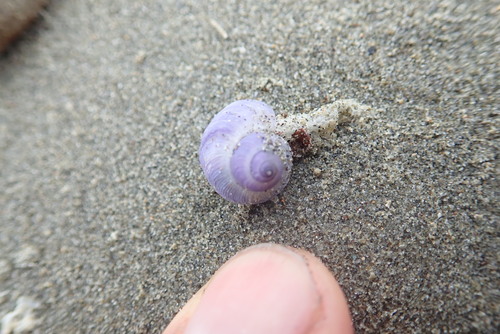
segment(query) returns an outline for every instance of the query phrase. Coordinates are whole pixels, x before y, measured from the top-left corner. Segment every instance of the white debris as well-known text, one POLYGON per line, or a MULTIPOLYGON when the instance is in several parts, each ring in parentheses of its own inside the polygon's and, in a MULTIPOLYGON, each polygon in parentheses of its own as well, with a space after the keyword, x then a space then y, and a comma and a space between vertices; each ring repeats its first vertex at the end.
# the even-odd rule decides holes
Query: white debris
POLYGON ((29 332, 34 330, 36 326, 40 323, 40 320, 35 318, 34 310, 40 307, 40 303, 29 297, 23 296, 17 300, 16 308, 13 311, 6 314, 2 317, 1 322, 1 334, 17 334, 29 332))
POLYGON ((299 129, 304 129, 313 139, 324 138, 331 136, 333 132, 338 125, 367 115, 371 108, 356 101, 351 99, 346 99, 337 101, 322 106, 309 113, 297 114, 289 114, 285 117, 280 115, 277 120, 278 126, 278 133, 287 139, 292 138, 292 134, 299 129))
POLYGON ((210 25, 214 28, 221 37, 221 38, 225 40, 228 39, 229 35, 228 34, 218 22, 211 18, 209 18, 208 21, 210 25))
POLYGON ((25 268, 35 266, 35 264, 38 260, 40 256, 40 249, 34 246, 35 245, 31 245, 27 244, 29 245, 23 245, 23 247, 15 254, 14 261, 16 267, 21 268, 25 268))

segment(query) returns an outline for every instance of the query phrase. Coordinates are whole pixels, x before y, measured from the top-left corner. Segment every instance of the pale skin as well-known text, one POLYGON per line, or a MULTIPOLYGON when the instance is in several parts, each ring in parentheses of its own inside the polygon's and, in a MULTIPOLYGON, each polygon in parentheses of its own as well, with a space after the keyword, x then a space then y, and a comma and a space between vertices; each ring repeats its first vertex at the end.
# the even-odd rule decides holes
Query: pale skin
POLYGON ((342 290, 332 274, 317 257, 306 251, 274 244, 262 244, 245 249, 238 253, 225 263, 214 275, 187 303, 179 312, 162 334, 201 334, 250 333, 259 334, 272 333, 295 334, 345 334, 354 333, 348 305, 342 290))

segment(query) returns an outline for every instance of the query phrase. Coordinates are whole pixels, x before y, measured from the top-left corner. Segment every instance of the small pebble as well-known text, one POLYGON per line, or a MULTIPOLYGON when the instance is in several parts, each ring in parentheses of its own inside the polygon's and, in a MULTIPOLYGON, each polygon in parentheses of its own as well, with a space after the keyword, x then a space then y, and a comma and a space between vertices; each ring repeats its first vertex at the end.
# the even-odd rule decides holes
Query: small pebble
POLYGON ((147 56, 145 51, 144 50, 140 50, 135 57, 135 63, 138 64, 143 64, 147 56))

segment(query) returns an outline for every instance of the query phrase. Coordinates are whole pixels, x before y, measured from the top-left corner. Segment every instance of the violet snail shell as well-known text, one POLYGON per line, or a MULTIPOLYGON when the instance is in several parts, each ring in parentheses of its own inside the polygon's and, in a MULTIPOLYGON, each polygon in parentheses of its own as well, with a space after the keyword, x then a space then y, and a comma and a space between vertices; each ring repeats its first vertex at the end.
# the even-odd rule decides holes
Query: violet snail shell
POLYGON ((230 104, 217 114, 214 117, 203 133, 199 150, 199 161, 207 180, 222 197, 233 202, 243 204, 255 204, 268 201, 282 191, 287 184, 289 179, 292 165, 292 153, 289 145, 284 138, 276 134, 276 118, 273 109, 268 105, 262 102, 254 100, 239 100, 230 104))

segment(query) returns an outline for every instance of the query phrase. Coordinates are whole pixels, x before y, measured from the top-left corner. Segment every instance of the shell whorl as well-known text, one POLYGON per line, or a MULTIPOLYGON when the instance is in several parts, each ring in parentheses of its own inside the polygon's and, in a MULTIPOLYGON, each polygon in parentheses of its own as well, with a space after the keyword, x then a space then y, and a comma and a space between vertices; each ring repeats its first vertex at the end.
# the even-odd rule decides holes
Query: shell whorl
POLYGON ((288 182, 292 164, 292 156, 290 147, 284 139, 276 134, 276 120, 274 112, 271 107, 262 102, 253 100, 242 100, 231 103, 215 116, 205 130, 202 136, 199 152, 199 158, 202 169, 209 182, 222 197, 233 202, 244 204, 255 204, 265 202, 281 192, 288 182))

